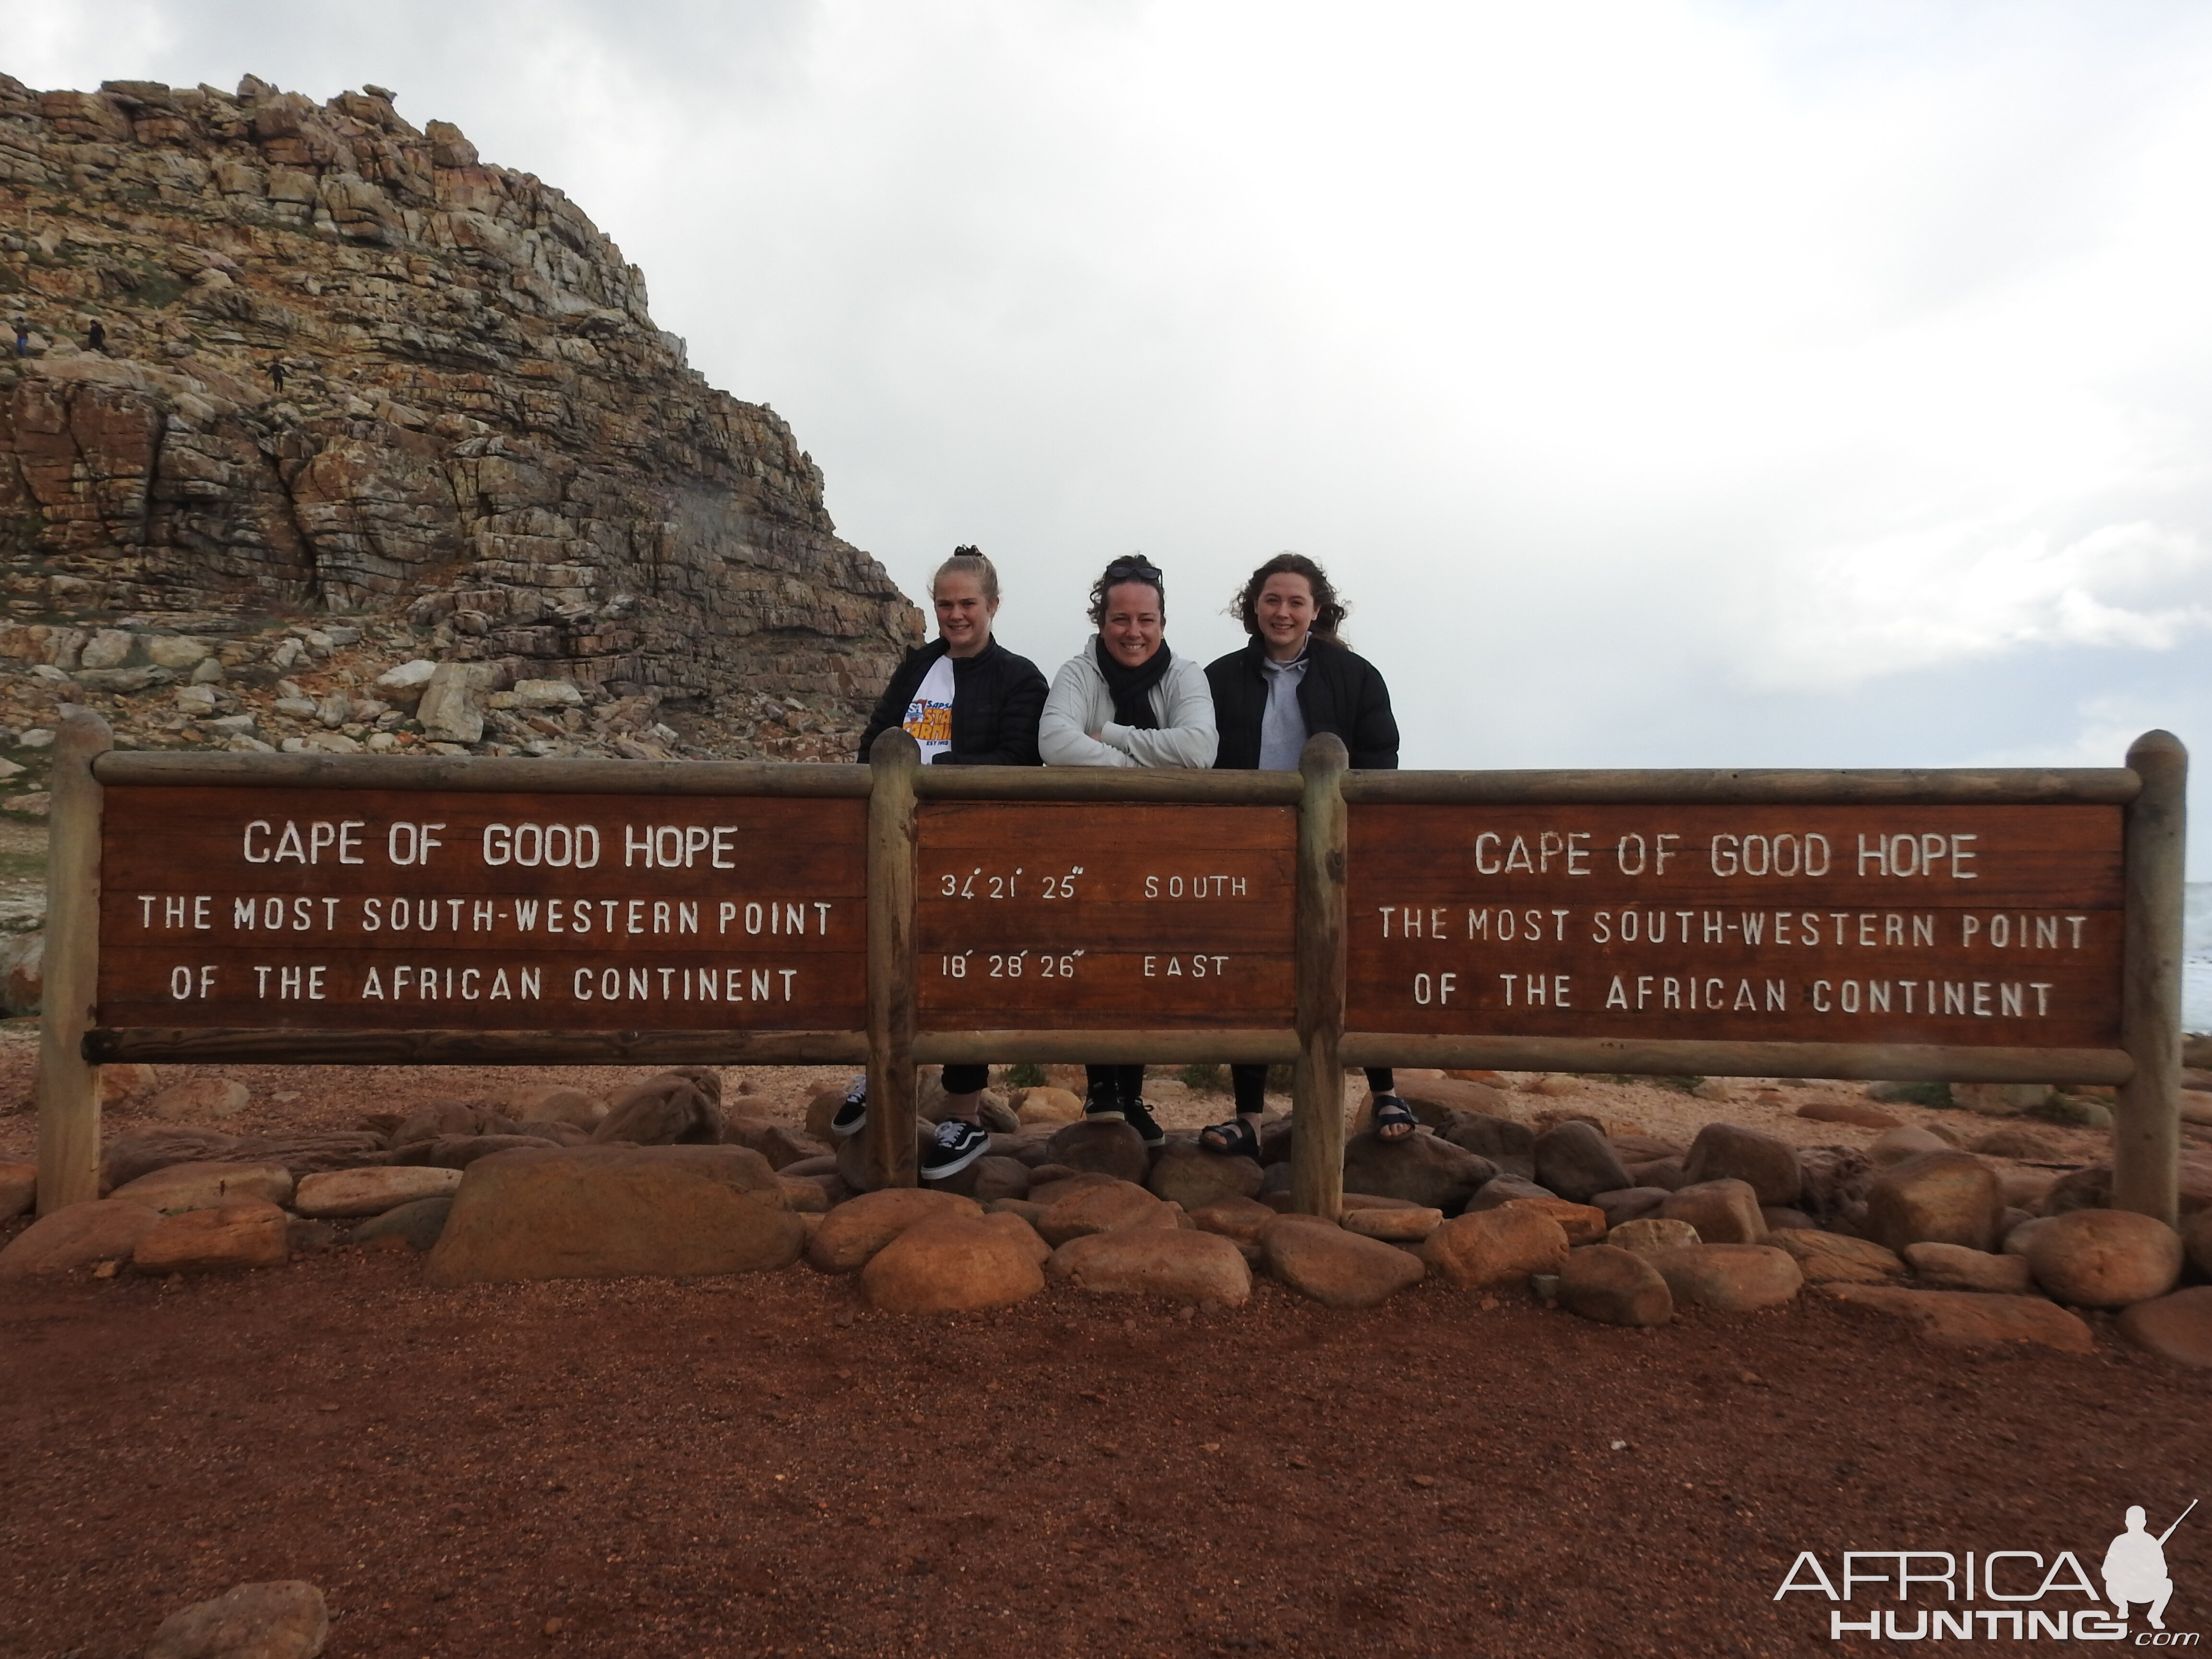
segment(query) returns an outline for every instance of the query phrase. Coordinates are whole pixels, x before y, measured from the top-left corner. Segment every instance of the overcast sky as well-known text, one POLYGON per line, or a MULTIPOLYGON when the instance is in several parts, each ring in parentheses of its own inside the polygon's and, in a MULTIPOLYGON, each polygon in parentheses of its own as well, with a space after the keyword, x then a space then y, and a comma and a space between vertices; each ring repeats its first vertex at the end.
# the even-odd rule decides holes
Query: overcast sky
MULTIPOLYGON (((831 513, 915 595, 952 544, 980 542, 1008 579, 1000 636, 1050 670, 1079 643, 1081 590, 1108 556, 1141 549, 1168 571, 1170 644, 1205 659, 1239 642, 1221 607, 1250 565, 1285 547, 1321 558, 1353 601, 1352 641, 1387 672, 1415 766, 2118 763, 2132 736, 2160 725, 2212 751, 2212 9, 2189 3, 1587 3, 1304 4, 1304 0, 391 0, 375 7, 236 0, 3 0, 5 67, 40 88, 136 77, 232 86, 245 71, 321 98, 369 81, 394 88, 410 120, 452 119, 493 160, 560 185, 647 271, 656 314, 714 383, 783 412, 827 473, 831 513)), ((2193 875, 2212 874, 2212 754, 2194 791, 2193 875)))

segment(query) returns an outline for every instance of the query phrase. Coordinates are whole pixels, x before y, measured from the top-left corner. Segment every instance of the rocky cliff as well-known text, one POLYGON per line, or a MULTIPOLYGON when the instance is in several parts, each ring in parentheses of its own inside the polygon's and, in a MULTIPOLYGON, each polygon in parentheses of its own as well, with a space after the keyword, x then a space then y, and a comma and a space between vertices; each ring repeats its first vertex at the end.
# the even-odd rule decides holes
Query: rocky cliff
POLYGON ((112 82, 95 93, 35 92, 0 76, 0 295, 28 351, 0 360, 0 544, 8 620, 0 623, 0 744, 72 697, 101 704, 135 742, 404 750, 421 741, 549 754, 701 752, 844 758, 853 727, 921 621, 876 561, 835 536, 818 470, 775 414, 712 389, 649 315, 643 276, 571 202, 535 177, 483 162, 459 131, 435 120, 419 131, 373 86, 319 105, 248 77, 235 93, 112 82))

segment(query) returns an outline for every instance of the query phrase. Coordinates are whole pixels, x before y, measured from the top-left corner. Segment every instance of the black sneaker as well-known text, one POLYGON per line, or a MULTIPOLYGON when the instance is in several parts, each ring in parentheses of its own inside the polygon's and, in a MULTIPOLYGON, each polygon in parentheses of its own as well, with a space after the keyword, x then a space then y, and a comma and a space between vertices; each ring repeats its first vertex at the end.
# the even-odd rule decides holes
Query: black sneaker
POLYGON ((950 1118, 938 1127, 933 1144, 925 1152, 919 1173, 924 1180, 943 1180, 967 1168, 987 1152, 991 1136, 980 1126, 950 1118))
POLYGON ((1144 1144, 1151 1148, 1165 1145, 1166 1134, 1151 1114, 1148 1105, 1140 1100, 1123 1102, 1121 1115, 1125 1121, 1138 1131, 1144 1144))
POLYGON ((854 1079, 847 1091, 842 1103, 830 1121, 833 1133, 840 1136, 850 1136, 863 1129, 866 1121, 867 1079, 864 1074, 854 1079))
POLYGON ((1086 1098, 1084 1109, 1085 1121, 1122 1121, 1125 1115, 1122 1106, 1117 1097, 1109 1093, 1105 1095, 1093 1094, 1086 1098))

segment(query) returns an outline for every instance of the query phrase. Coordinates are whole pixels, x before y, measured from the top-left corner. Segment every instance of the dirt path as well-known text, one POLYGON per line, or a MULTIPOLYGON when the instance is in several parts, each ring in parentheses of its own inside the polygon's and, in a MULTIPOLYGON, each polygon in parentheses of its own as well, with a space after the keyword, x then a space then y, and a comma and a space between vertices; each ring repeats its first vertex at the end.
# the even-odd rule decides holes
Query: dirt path
MULTIPOLYGON (((2101 1339, 2097 1355, 1961 1354, 1923 1346, 1874 1317, 1815 1301, 1757 1316, 1698 1315, 1647 1335, 1425 1285, 1373 1314, 1331 1314, 1263 1283, 1250 1309, 1209 1316, 1055 1291, 1000 1314, 901 1321, 863 1311, 852 1285, 798 1270, 769 1278, 424 1291, 415 1258, 343 1252, 234 1282, 70 1281, 0 1298, 0 1656, 135 1656, 164 1613, 246 1580, 304 1577, 330 1595, 332 1659, 578 1656, 1421 1654, 1764 1656, 1875 1650, 1829 1638, 1827 1601, 1773 1595, 1799 1550, 1887 1549, 2075 1551, 2092 1571, 2130 1503, 2170 1518, 2212 1469, 2206 1382, 2101 1339)), ((2175 1631, 2212 1626, 2212 1526, 2182 1528, 2169 1546, 2175 1631)))

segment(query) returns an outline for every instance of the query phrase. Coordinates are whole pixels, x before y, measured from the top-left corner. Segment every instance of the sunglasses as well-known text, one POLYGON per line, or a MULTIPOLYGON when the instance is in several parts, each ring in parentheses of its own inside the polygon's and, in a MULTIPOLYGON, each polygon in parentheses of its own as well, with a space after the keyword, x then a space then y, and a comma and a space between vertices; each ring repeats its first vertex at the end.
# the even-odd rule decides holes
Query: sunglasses
POLYGON ((1106 574, 1109 578, 1156 580, 1161 578, 1164 573, 1148 560, 1139 556, 1114 561, 1107 568, 1106 574))

